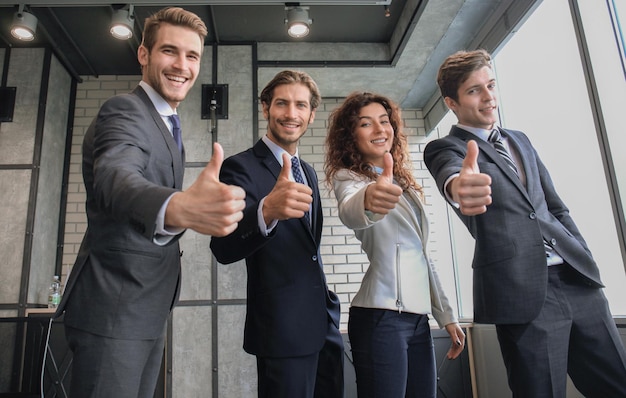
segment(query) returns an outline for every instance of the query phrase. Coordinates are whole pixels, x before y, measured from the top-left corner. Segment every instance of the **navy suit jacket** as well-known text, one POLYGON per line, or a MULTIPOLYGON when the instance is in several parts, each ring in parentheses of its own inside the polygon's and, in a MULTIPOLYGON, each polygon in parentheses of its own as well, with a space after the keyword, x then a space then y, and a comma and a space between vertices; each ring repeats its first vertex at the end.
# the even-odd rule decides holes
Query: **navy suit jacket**
POLYGON ((475 140, 479 146, 478 165, 481 172, 491 176, 492 203, 484 214, 473 216, 462 215, 458 209, 454 209, 475 240, 475 249, 473 261, 474 321, 481 323, 510 324, 526 323, 537 316, 545 300, 547 288, 547 264, 543 240, 550 243, 569 264, 580 273, 583 281, 591 286, 602 287, 598 268, 583 238, 555 189, 549 174, 529 140, 521 131, 503 130, 510 144, 520 154, 527 182, 525 188, 518 177, 489 143, 462 129, 454 126, 448 136, 432 141, 424 150, 424 160, 444 198, 444 182, 452 175, 459 172, 464 158, 469 140, 475 140))
POLYGON ((252 148, 226 159, 221 167, 220 180, 225 183, 240 186, 246 191, 246 209, 236 231, 224 238, 211 238, 211 248, 219 263, 228 264, 245 258, 248 276, 247 285, 247 310, 244 335, 244 348, 248 353, 263 357, 288 357, 308 355, 320 351, 327 335, 329 316, 337 328, 339 323, 339 303, 335 294, 328 290, 319 249, 322 227, 322 212, 317 177, 313 168, 305 162, 301 162, 307 180, 313 191, 312 216, 312 229, 308 226, 304 218, 279 221, 268 237, 259 230, 257 214, 259 203, 273 189, 282 167, 267 146, 260 139, 252 148))
POLYGON ((138 86, 133 92, 111 98, 105 102, 84 136, 82 172, 86 190, 86 210, 89 223, 74 266, 69 277, 57 316, 65 311, 65 325, 103 336, 128 339, 152 339, 162 335, 169 314, 177 299, 180 282, 180 260, 178 236, 165 246, 159 246, 153 243, 157 214, 162 205, 171 194, 182 189, 184 160, 163 120, 142 88, 138 86))

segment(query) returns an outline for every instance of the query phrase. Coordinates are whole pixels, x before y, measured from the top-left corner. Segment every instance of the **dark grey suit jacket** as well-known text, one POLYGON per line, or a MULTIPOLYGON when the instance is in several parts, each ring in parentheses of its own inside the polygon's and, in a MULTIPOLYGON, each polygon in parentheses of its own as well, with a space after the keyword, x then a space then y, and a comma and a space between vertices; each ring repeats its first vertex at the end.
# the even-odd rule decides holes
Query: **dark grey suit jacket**
POLYGON ((492 203, 484 214, 473 216, 464 216, 455 208, 457 213, 475 240, 475 249, 473 262, 474 320, 480 323, 508 324, 525 323, 535 318, 539 312, 546 297, 547 281, 547 265, 543 239, 550 243, 569 264, 580 273, 585 283, 595 287, 602 286, 597 266, 584 240, 553 185, 550 175, 526 136, 521 131, 503 130, 509 141, 521 156, 527 181, 525 188, 519 179, 490 144, 466 131, 454 126, 449 135, 428 144, 424 152, 425 163, 433 176, 442 195, 445 181, 460 170, 469 140, 476 140, 479 148, 478 165, 481 172, 491 176, 492 203))
POLYGON ((319 249, 322 227, 322 212, 317 177, 313 168, 305 162, 301 162, 308 182, 313 191, 312 216, 312 229, 308 226, 304 218, 280 221, 268 238, 262 234, 258 225, 257 211, 259 203, 273 188, 282 168, 267 146, 260 139, 254 147, 226 159, 221 167, 220 180, 225 183, 240 186, 246 191, 246 205, 243 218, 236 231, 224 238, 211 238, 211 249, 220 263, 228 264, 245 258, 248 272, 247 293, 247 310, 244 335, 244 348, 248 353, 264 357, 288 357, 308 355, 321 350, 327 334, 329 317, 338 328, 339 322, 339 302, 336 295, 327 288, 319 249))
POLYGON ((177 235, 167 246, 159 246, 153 243, 157 214, 165 200, 173 193, 182 188, 184 160, 165 124, 142 87, 137 87, 132 93, 116 96, 105 102, 84 136, 82 169, 86 192, 86 210, 89 223, 74 266, 68 280, 58 315, 65 311, 65 323, 69 326, 103 336, 128 339, 151 339, 162 335, 167 318, 177 299, 180 282, 180 258, 177 235))

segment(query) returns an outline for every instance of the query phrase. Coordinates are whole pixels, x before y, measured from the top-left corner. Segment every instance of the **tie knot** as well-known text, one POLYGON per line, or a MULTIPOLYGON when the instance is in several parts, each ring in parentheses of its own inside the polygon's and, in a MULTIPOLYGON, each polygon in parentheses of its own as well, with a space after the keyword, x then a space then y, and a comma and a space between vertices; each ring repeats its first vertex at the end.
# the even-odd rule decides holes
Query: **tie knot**
POLYGON ((492 130, 488 138, 489 142, 493 143, 499 141, 501 141, 501 134, 498 128, 492 130))
POLYGON ((172 124, 173 128, 177 128, 180 129, 180 119, 178 115, 177 114, 173 114, 169 116, 169 118, 172 124))
POLYGON ((300 165, 300 164, 299 160, 297 156, 294 156, 291 158, 291 162, 292 168, 296 168, 299 169, 300 165))

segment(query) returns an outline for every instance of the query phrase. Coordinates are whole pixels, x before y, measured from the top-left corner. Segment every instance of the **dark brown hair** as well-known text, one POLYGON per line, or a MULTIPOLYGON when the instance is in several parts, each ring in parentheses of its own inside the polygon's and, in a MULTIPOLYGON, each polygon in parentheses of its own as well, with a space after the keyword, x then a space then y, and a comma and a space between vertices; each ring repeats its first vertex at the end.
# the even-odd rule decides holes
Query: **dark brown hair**
POLYGON ((472 51, 459 51, 447 57, 439 69, 437 78, 437 82, 443 97, 449 97, 458 102, 458 89, 467 79, 471 73, 485 66, 491 67, 491 57, 487 51, 480 49, 472 51))
POLYGON ((321 96, 317 85, 313 79, 305 72, 290 70, 285 70, 276 74, 272 80, 265 86, 260 95, 260 101, 270 107, 274 94, 274 90, 277 86, 291 84, 301 84, 307 87, 311 93, 310 102, 311 109, 317 109, 321 101, 321 96))
POLYGON ((329 125, 325 145, 326 149, 324 169, 326 177, 326 183, 330 185, 336 173, 341 169, 347 169, 359 175, 365 176, 376 181, 377 175, 372 165, 364 161, 362 154, 357 150, 355 131, 359 121, 359 113, 362 108, 373 103, 380 103, 386 111, 394 131, 394 136, 390 152, 394 161, 393 174, 399 185, 405 190, 411 187, 422 193, 422 187, 416 182, 412 172, 412 167, 408 151, 407 139, 402 130, 401 112, 398 106, 388 98, 381 95, 364 92, 357 92, 349 95, 340 106, 332 111, 329 117, 329 125))

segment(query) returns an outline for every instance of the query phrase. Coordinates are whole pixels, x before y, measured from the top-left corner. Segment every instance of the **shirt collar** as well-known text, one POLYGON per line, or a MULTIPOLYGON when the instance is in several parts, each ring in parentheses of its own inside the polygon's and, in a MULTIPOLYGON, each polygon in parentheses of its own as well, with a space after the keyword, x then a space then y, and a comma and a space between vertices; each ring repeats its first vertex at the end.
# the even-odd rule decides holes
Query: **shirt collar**
MULTIPOLYGON (((463 125, 464 124, 457 123, 456 126, 471 133, 481 139, 488 142, 488 138, 491 133, 491 130, 463 125)), ((494 128, 498 128, 498 126, 494 124, 494 128)))
MULTIPOLYGON (((293 157, 286 151, 267 137, 266 133, 262 138, 262 140, 268 147, 273 154, 276 159, 282 167, 283 165, 282 153, 287 153, 289 156, 289 158, 293 157)), ((297 150, 295 155, 292 156, 298 156, 298 152, 297 150)))
POLYGON ((148 83, 142 80, 138 83, 144 90, 150 99, 154 106, 157 111, 161 116, 166 117, 176 113, 176 111, 172 109, 165 99, 154 90, 148 83))

